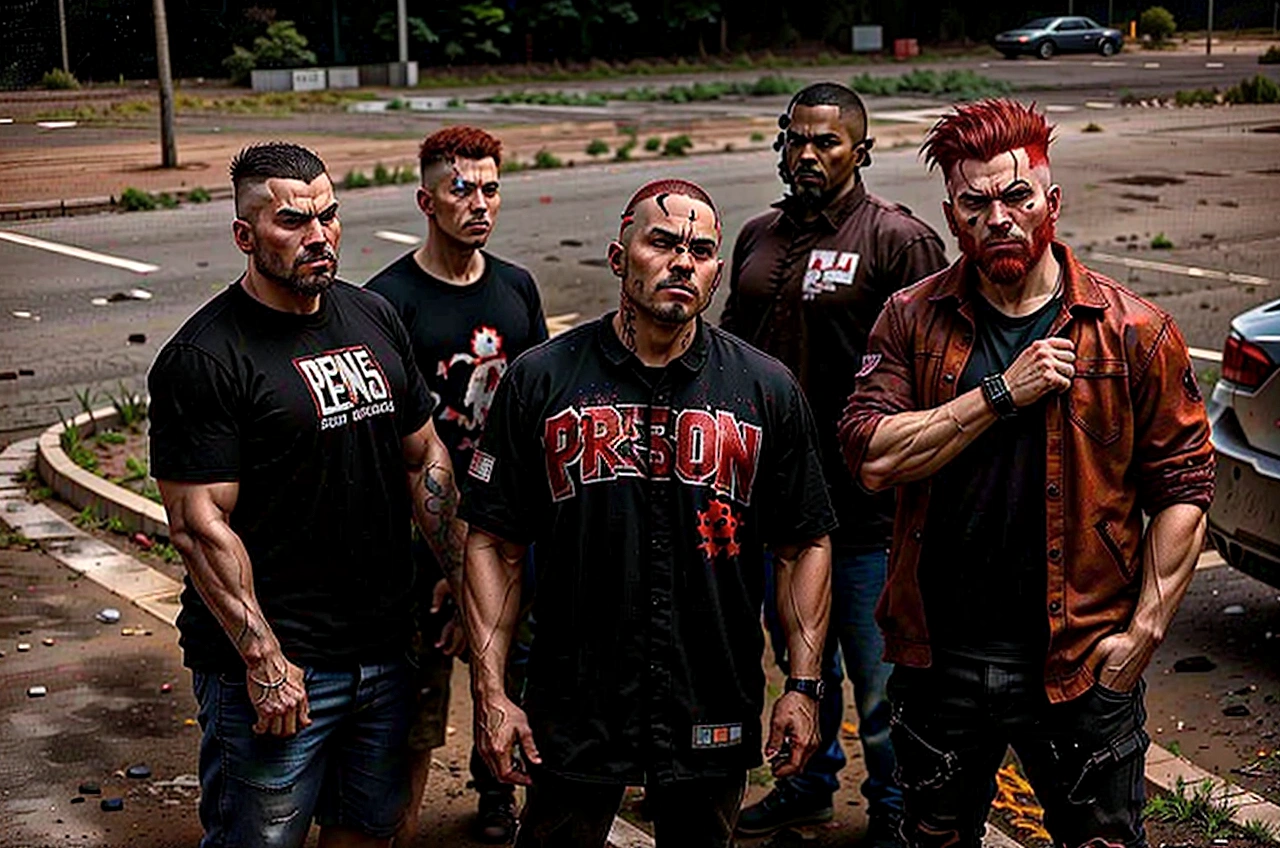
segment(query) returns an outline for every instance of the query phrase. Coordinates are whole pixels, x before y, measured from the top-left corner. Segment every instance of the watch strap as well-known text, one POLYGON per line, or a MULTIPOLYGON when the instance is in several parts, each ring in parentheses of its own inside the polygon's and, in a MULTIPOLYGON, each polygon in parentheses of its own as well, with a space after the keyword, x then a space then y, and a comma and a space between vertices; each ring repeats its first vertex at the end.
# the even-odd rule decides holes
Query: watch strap
POLYGON ((984 377, 981 381, 981 390, 984 398, 993 411, 1002 419, 1008 419, 1016 416, 1017 408, 1013 401, 1012 395, 1002 375, 997 372, 984 377))

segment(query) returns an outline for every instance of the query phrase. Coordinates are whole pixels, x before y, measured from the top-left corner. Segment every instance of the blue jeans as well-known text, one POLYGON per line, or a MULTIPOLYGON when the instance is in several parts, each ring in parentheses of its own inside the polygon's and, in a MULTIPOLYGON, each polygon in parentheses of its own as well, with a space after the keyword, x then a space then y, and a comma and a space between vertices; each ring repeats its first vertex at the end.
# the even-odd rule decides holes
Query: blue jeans
POLYGON ((376 838, 391 838, 401 822, 409 796, 407 745, 413 692, 412 678, 406 661, 336 670, 304 669, 312 724, 287 738, 255 734, 252 729, 257 717, 248 697, 244 673, 192 673, 203 733, 199 762, 201 789, 199 815, 205 832, 200 848, 290 848, 302 845, 313 818, 321 825, 354 829, 376 838))
MULTIPOLYGON (((868 814, 901 814, 902 794, 894 779, 895 759, 889 734, 891 712, 885 689, 892 666, 882 660, 884 642, 873 614, 884 585, 887 566, 887 551, 854 552, 833 550, 831 615, 823 660, 823 676, 827 690, 819 709, 820 746, 801 774, 779 780, 779 786, 801 795, 832 795, 839 787, 837 774, 847 762, 839 740, 843 713, 843 681, 841 657, 853 687, 867 777, 860 789, 868 803, 868 814)), ((779 667, 786 671, 786 640, 777 618, 772 566, 766 568, 765 618, 779 667)))

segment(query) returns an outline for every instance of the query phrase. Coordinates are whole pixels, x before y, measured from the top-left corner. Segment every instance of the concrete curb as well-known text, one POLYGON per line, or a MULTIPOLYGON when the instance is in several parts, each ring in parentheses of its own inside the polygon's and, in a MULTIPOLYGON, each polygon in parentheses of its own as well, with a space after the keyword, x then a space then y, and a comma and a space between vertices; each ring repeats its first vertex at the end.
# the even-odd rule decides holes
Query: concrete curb
POLYGON ((1224 779, 1210 773, 1184 758, 1153 742, 1148 752, 1146 760, 1145 777, 1148 783, 1164 792, 1175 793, 1180 778, 1188 792, 1205 781, 1209 781, 1212 786, 1212 798, 1217 801, 1226 801, 1234 806, 1232 821, 1242 826, 1251 821, 1261 821, 1280 829, 1280 807, 1275 804, 1224 779))
MULTIPOLYGON (((36 469, 42 479, 63 499, 77 508, 93 507, 102 518, 119 518, 131 531, 140 531, 152 536, 169 537, 169 531, 166 513, 161 505, 110 482, 76 465, 61 448, 61 436, 65 428, 63 422, 47 428, 37 439, 36 469)), ((113 408, 105 408, 78 415, 69 424, 83 433, 88 424, 105 429, 116 423, 119 413, 113 408)))

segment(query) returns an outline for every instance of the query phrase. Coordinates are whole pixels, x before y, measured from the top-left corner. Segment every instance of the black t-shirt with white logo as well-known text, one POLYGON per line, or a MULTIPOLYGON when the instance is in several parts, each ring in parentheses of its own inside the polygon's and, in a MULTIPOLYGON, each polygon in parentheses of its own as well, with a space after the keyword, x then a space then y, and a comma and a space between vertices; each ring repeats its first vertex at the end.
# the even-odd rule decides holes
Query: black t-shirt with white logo
MULTIPOLYGON (((408 646, 412 574, 407 527, 412 515, 400 440, 429 421, 434 404, 417 370, 406 331, 387 301, 340 281, 323 294, 319 312, 302 316, 270 309, 234 283, 195 313, 162 348, 149 374, 151 467, 157 479, 193 483, 238 482, 240 491, 229 522, 249 553, 257 599, 290 661, 322 668, 398 656, 408 646)), ((186 665, 195 669, 229 671, 243 668, 243 660, 187 578, 178 622, 186 665)))
POLYGON ((664 369, 647 369, 618 341, 609 314, 529 351, 512 364, 495 397, 488 423, 464 481, 463 516, 476 527, 513 542, 537 545, 535 617, 539 625, 529 661, 526 706, 545 768, 562 776, 619 784, 735 775, 759 763, 764 682, 762 664, 763 545, 803 542, 826 535, 836 524, 823 476, 814 421, 797 383, 783 365, 723 331, 701 323, 691 349, 664 369))

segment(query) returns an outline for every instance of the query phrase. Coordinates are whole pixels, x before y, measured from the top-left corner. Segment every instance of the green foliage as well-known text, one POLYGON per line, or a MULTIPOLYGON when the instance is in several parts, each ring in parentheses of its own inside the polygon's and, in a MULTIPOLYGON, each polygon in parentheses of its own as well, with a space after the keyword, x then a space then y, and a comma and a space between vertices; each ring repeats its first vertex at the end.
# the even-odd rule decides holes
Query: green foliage
POLYGON ((1250 819, 1243 824, 1242 828, 1244 835, 1255 842, 1263 844, 1274 843, 1280 840, 1280 833, 1274 825, 1261 819, 1250 819))
POLYGON ((1210 839, 1229 833, 1236 807, 1227 800, 1225 787, 1222 800, 1213 800, 1213 780, 1206 779, 1195 785, 1189 796, 1183 779, 1178 777, 1173 793, 1153 797, 1148 802, 1144 813, 1146 817, 1163 822, 1190 824, 1196 826, 1210 839))
POLYGON ((86 387, 82 390, 74 390, 73 393, 80 407, 81 412, 85 414, 88 418, 87 427, 87 432, 92 432, 96 429, 96 425, 93 407, 98 397, 98 393, 91 387, 86 387))
POLYGON ((32 550, 36 547, 36 544, 19 531, 8 531, 0 530, 0 548, 7 549, 32 550))
POLYGON ((1149 36, 1152 41, 1158 44, 1173 36, 1177 29, 1175 19, 1171 12, 1161 6, 1154 6, 1146 9, 1139 15, 1137 28, 1140 35, 1149 36))
POLYGON ((45 486, 41 486, 28 491, 28 497, 34 502, 40 502, 52 498, 54 494, 53 490, 49 487, 45 486))
POLYGON ((656 152, 662 147, 662 138, 655 136, 646 139, 644 146, 645 151, 656 152))
POLYGON ((1172 249, 1174 244, 1163 232, 1159 232, 1151 241, 1150 246, 1153 249, 1161 250, 1166 249, 1172 249))
POLYGON ((1223 101, 1223 95, 1216 89, 1202 89, 1180 90, 1174 93, 1174 101, 1177 106, 1184 107, 1200 105, 1214 105, 1223 101))
POLYGON ((43 75, 41 84, 44 88, 52 90, 71 90, 80 88, 80 84, 74 75, 59 68, 54 68, 43 75))
POLYGON ((662 155, 674 157, 687 155, 688 150, 693 147, 693 143, 688 135, 682 134, 669 137, 663 145, 662 155))
POLYGON ((513 155, 508 157, 504 157, 500 165, 500 174, 514 173, 527 170, 530 166, 513 155))
POLYGON ((859 93, 881 96, 891 96, 904 93, 918 93, 936 97, 946 96, 956 100, 972 100, 1009 94, 1013 90, 1009 83, 987 77, 970 70, 950 70, 943 72, 928 70, 914 70, 895 77, 874 76, 864 73, 850 79, 850 87, 859 93))
POLYGON ((396 183, 395 175, 385 167, 384 163, 378 162, 375 166, 373 173, 373 184, 380 186, 396 183))
POLYGON ((252 70, 256 67, 257 61, 253 52, 239 45, 234 45, 232 54, 222 60, 222 66, 226 70, 233 85, 244 85, 250 82, 252 70))
POLYGON ((594 158, 609 152, 609 145, 604 141, 594 137, 587 145, 585 149, 586 153, 594 158))
POLYGON ((519 104, 565 106, 583 106, 604 107, 608 101, 604 94, 592 92, 586 93, 567 93, 556 91, 540 91, 530 92, 520 91, 518 92, 503 92, 490 96, 485 102, 501 104, 519 104))
POLYGON ((536 169, 553 169, 562 167, 563 163, 559 158, 544 148, 536 151, 533 166, 536 169))
POLYGON ((398 97, 396 98, 392 98, 387 104, 386 109, 389 111, 399 111, 409 109, 409 104, 407 100, 398 97))
POLYGON ((635 133, 628 134, 628 140, 623 144, 618 146, 615 151, 614 159, 618 161, 626 161, 630 160, 632 151, 637 145, 637 139, 635 133))
POLYGON ((149 211, 155 209, 157 204, 156 198, 148 192, 132 187, 126 187, 122 192, 117 204, 126 212, 137 211, 149 211))
POLYGON ((167 192, 163 192, 155 196, 157 205, 165 209, 171 209, 176 208, 179 204, 178 198, 167 192))
POLYGON ((404 184, 413 183, 418 181, 418 176, 414 167, 410 165, 401 168, 397 168, 395 174, 397 183, 404 184))
POLYGON ((98 516, 96 511, 93 506, 87 506, 71 519, 76 526, 86 530, 93 530, 100 529, 104 523, 98 516))
POLYGON ((58 413, 63 429, 59 437, 60 445, 65 454, 77 465, 89 471, 96 471, 98 464, 98 459, 91 447, 83 441, 79 430, 74 424, 73 419, 64 418, 59 409, 58 413))
POLYGON ((198 186, 187 192, 186 199, 192 203, 199 204, 209 202, 212 198, 210 193, 207 189, 198 186))
POLYGON ((156 482, 153 478, 148 477, 143 484, 141 492, 142 496, 156 503, 163 505, 163 499, 156 482))
POLYGON ((487 98, 486 102, 502 104, 519 104, 604 107, 609 101, 686 103, 713 101, 729 96, 745 97, 791 95, 803 85, 798 79, 775 75, 761 76, 753 84, 743 81, 723 82, 719 81, 705 82, 698 81, 688 85, 671 85, 664 89, 656 89, 647 85, 615 91, 576 93, 568 93, 557 91, 526 91, 500 92, 487 98))
POLYGON ((114 430, 108 430, 97 434, 95 440, 98 445, 117 445, 125 443, 128 440, 126 436, 114 430))
POLYGON ((1176 739, 1167 745, 1167 749, 1174 757, 1181 757, 1182 755, 1180 744, 1176 739))
MULTIPOLYGON (((429 45, 438 43, 440 38, 426 23, 422 18, 410 16, 406 19, 408 37, 411 44, 429 45)), ((398 39, 398 33, 396 15, 394 11, 386 11, 381 14, 375 23, 373 32, 376 37, 387 43, 395 43, 398 39)))
POLYGON ((1259 56, 1258 60, 1259 64, 1280 64, 1280 45, 1273 45, 1268 48, 1266 52, 1259 56))
POLYGON ((372 183, 368 176, 361 171, 357 170, 349 170, 344 177, 342 181, 342 187, 348 190, 369 187, 372 183))
POLYGON ((129 533, 129 527, 122 519, 117 516, 111 516, 106 519, 104 526, 106 530, 114 534, 123 535, 129 533))
POLYGON ((294 21, 282 20, 270 23, 264 34, 255 38, 252 51, 234 44, 232 54, 222 60, 222 64, 235 84, 244 84, 249 81, 253 70, 259 68, 266 69, 302 67, 317 64, 316 54, 307 48, 308 39, 297 31, 294 21))
POLYGON ((446 108, 451 109, 461 109, 466 108, 466 102, 463 98, 455 97, 450 97, 446 104, 446 108))
POLYGON ((149 469, 147 461, 131 455, 125 458, 125 474, 120 478, 120 482, 127 483, 145 479, 149 474, 149 469))
POLYGON ((124 382, 120 381, 118 385, 119 396, 114 396, 109 393, 106 394, 117 414, 117 420, 121 426, 134 430, 147 416, 147 402, 143 396, 128 389, 124 382))
POLYGON ((1250 79, 1245 79, 1228 89, 1224 96, 1226 102, 1237 104, 1269 104, 1280 103, 1280 86, 1267 77, 1259 74, 1250 79))
POLYGON ((167 563, 176 564, 180 564, 182 560, 181 556, 177 550, 169 543, 157 543, 150 549, 149 553, 158 557, 167 563))
POLYGON ((759 132, 752 132, 750 136, 750 141, 753 143, 759 143, 764 141, 765 137, 763 133, 759 132))

